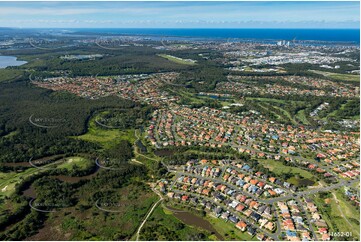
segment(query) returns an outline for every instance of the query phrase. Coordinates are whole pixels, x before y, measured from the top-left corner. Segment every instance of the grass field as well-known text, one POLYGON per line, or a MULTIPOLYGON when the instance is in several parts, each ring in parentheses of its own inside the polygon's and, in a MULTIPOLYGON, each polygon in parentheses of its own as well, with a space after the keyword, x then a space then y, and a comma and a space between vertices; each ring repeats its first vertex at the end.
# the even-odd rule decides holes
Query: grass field
POLYGON ((284 109, 281 109, 283 108, 277 106, 273 106, 274 108, 280 110, 283 114, 283 115, 289 119, 293 124, 297 124, 297 122, 295 121, 293 117, 291 117, 290 113, 284 109))
POLYGON ((296 121, 292 119, 289 113, 285 110, 277 106, 269 104, 264 102, 260 102, 259 105, 259 106, 265 110, 266 110, 271 113, 280 121, 291 121, 294 125, 296 122, 296 121), (270 110, 270 106, 271 107, 278 110, 282 113, 280 116, 280 114, 270 110))
POLYGON ((310 124, 306 116, 305 111, 306 110, 301 110, 298 112, 297 113, 295 117, 297 119, 301 122, 306 125, 309 125, 310 124))
MULTIPOLYGON (((283 163, 275 160, 267 159, 265 160, 259 160, 259 162, 271 171, 275 173, 277 175, 287 174, 298 175, 306 179, 315 180, 315 177, 309 172, 300 168, 291 166, 286 166, 282 164, 283 163)), ((297 184, 299 180, 299 179, 292 177, 287 181, 295 185, 299 185, 297 184)))
POLYGON ((343 193, 343 189, 342 189, 329 193, 328 197, 331 201, 330 204, 326 204, 324 199, 321 199, 319 195, 315 195, 315 201, 323 217, 330 227, 330 232, 352 232, 354 240, 359 240, 360 236, 359 232, 360 226, 360 211, 356 209, 356 208, 343 198, 342 191, 343 193))
POLYGON ((201 100, 211 101, 215 101, 219 102, 222 106, 230 106, 228 105, 232 104, 232 100, 234 99, 230 98, 226 98, 222 99, 213 98, 209 96, 203 95, 205 96, 198 95, 194 95, 193 94, 194 98, 201 100))
POLYGON ((18 77, 22 76, 24 73, 24 71, 15 69, 0 69, 0 82, 12 81, 18 77))
POLYGON ((358 210, 353 206, 348 203, 343 197, 340 190, 335 191, 334 193, 337 199, 332 199, 331 206, 331 216, 333 220, 335 220, 337 225, 339 229, 339 231, 349 232, 353 232, 353 234, 358 236, 359 239, 360 237, 359 231, 360 227, 360 211, 358 210), (342 213, 346 218, 346 220, 340 213, 340 209, 342 213))
POLYGON ((76 165, 80 170, 86 170, 93 162, 85 158, 81 157, 67 157, 64 162, 57 166, 57 168, 64 168, 68 170, 70 170, 74 168, 72 167, 76 165))
MULTIPOLYGON (((193 149, 186 149, 188 150, 184 151, 184 154, 195 154, 199 156, 200 157, 209 156, 213 156, 211 155, 215 156, 220 155, 220 152, 216 151, 212 152, 214 151, 201 151, 193 149)), ((222 156, 227 157, 233 157, 234 155, 235 154, 222 152, 222 156)))
POLYGON ((193 94, 183 91, 179 91, 175 92, 175 93, 186 99, 190 100, 191 103, 200 104, 204 102, 198 97, 195 95, 191 95, 193 94))
POLYGON ((313 196, 315 204, 318 208, 318 210, 322 216, 322 219, 327 223, 329 227, 329 231, 337 231, 337 227, 332 223, 332 220, 326 209, 328 205, 325 203, 324 199, 321 199, 319 194, 317 194, 313 196))
POLYGON ((92 118, 89 123, 88 127, 88 131, 86 134, 75 137, 72 138, 76 138, 81 139, 83 140, 100 144, 104 149, 109 148, 113 145, 118 141, 122 139, 124 140, 128 140, 128 141, 133 144, 136 139, 134 133, 134 129, 128 129, 124 131, 123 131, 119 129, 109 129, 102 127, 98 126, 95 122, 95 118, 92 118))
POLYGON ((250 100, 254 100, 262 102, 270 103, 271 102, 275 102, 279 103, 286 104, 287 101, 286 100, 276 99, 270 98, 254 97, 248 97, 245 99, 250 100))
POLYGON ((343 81, 349 81, 360 82, 360 75, 346 74, 342 74, 329 72, 313 70, 310 70, 311 72, 322 75, 329 78, 336 80, 343 81))
POLYGON ((210 216, 207 216, 207 220, 210 221, 210 222, 217 231, 219 233, 227 240, 246 241, 257 241, 259 240, 255 237, 251 237, 248 233, 244 232, 243 232, 238 229, 232 224, 229 221, 228 223, 221 219, 210 216))
POLYGON ((174 62, 178 64, 189 65, 196 65, 196 63, 195 62, 187 61, 181 58, 170 55, 162 54, 158 54, 158 56, 162 57, 170 61, 174 62))
POLYGON ((260 103, 259 106, 265 110, 269 111, 271 113, 279 120, 283 120, 284 119, 283 116, 280 115, 274 112, 269 110, 265 105, 260 103))

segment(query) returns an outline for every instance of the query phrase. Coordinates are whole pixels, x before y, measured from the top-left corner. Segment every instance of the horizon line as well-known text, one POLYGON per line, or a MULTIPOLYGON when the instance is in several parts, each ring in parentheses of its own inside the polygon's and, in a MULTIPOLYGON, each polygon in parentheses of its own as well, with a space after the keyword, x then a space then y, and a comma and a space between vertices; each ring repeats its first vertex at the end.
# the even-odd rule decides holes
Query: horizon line
POLYGON ((347 27, 343 28, 335 28, 331 27, 319 28, 311 28, 313 27, 308 28, 302 27, 303 28, 293 27, 276 28, 274 27, 249 27, 251 28, 245 27, 14 27, 0 26, 0 28, 19 29, 275 29, 273 30, 280 29, 290 29, 311 30, 309 29, 316 30, 331 30, 329 29, 338 30, 360 30, 360 28, 347 27))

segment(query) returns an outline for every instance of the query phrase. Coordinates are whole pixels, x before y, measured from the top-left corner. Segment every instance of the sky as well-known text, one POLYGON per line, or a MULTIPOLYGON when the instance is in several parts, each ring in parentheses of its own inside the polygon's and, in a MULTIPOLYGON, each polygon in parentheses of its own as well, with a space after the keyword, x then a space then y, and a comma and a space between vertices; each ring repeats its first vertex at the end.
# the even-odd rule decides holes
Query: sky
POLYGON ((347 2, 343 1, 301 2, 276 2, 272 1, 262 2, 195 2, 191 1, 167 2, 89 2, 0 2, 0 27, 41 28, 359 28, 360 22, 360 5, 359 1, 347 2))

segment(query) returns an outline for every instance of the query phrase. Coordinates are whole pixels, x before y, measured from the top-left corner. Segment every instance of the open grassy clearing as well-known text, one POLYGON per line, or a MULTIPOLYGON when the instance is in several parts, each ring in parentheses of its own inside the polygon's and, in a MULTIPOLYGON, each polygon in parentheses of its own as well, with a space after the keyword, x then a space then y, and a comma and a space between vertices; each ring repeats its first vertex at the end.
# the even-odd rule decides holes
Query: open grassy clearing
POLYGON ((359 189, 360 187, 360 183, 358 182, 359 183, 354 183, 351 187, 355 189, 359 189))
POLYGON ((168 92, 173 93, 178 96, 181 97, 182 102, 186 103, 187 105, 196 104, 194 105, 199 105, 201 104, 206 105, 207 102, 216 102, 220 104, 224 107, 224 106, 228 106, 234 102, 236 100, 232 98, 223 99, 219 99, 213 98, 206 96, 201 96, 194 93, 190 93, 182 90, 176 90, 168 88, 167 91, 170 91, 168 92))
POLYGON ((265 159, 263 160, 259 160, 259 162, 272 171, 277 174, 288 173, 297 174, 302 176, 302 177, 310 179, 313 178, 313 174, 307 171, 297 167, 283 165, 282 162, 270 159, 265 159))
POLYGON ((167 90, 171 92, 169 93, 173 93, 178 96, 181 97, 181 102, 188 105, 206 105, 207 102, 219 103, 220 104, 223 106, 227 106, 231 104, 232 102, 232 100, 231 99, 227 100, 221 99, 216 99, 205 96, 198 96, 197 94, 191 93, 181 90, 173 90, 169 89, 167 90))
POLYGON ((293 122, 291 117, 290 116, 288 112, 281 108, 277 106, 262 102, 263 107, 264 109, 269 111, 278 117, 279 120, 284 121, 289 121, 293 122), (273 111, 270 111, 269 107, 271 107, 280 111, 283 115, 280 115, 280 114, 273 111))
POLYGON ((254 97, 247 97, 246 100, 254 100, 262 102, 267 102, 265 103, 274 102, 284 104, 288 101, 284 100, 270 98, 254 97))
POLYGON ((349 81, 360 82, 360 75, 346 74, 335 73, 323 71, 314 70, 310 70, 310 72, 311 72, 322 75, 329 78, 340 81, 349 81))
POLYGON ((138 149, 137 145, 134 145, 134 152, 135 160, 142 163, 143 164, 152 171, 154 172, 158 172, 155 169, 155 165, 157 162, 162 160, 162 158, 155 155, 151 149, 149 149, 149 147, 147 144, 147 140, 145 139, 146 133, 144 133, 138 134, 140 133, 139 130, 134 131, 136 132, 135 136, 147 147, 147 152, 145 153, 141 153, 139 147, 138 149))
POLYGON ((209 96, 203 95, 205 96, 199 95, 193 95, 194 97, 199 99, 200 100, 214 101, 218 101, 222 106, 228 106, 233 103, 232 100, 234 99, 230 98, 213 98, 209 96))
POLYGON ((309 125, 310 124, 306 116, 305 111, 306 110, 300 110, 295 116, 295 118, 301 122, 306 125, 309 125))
POLYGON ((90 121, 88 127, 88 132, 85 134, 79 136, 73 137, 79 139, 100 144, 104 149, 109 148, 113 146, 116 142, 122 139, 127 140, 131 143, 135 143, 134 142, 136 139, 134 133, 134 129, 128 129, 124 131, 123 131, 119 129, 109 129, 100 126, 95 123, 95 117, 93 117, 90 121))
POLYGON ((285 116, 286 117, 294 124, 298 124, 297 123, 293 118, 294 117, 291 117, 290 113, 284 109, 281 109, 283 108, 277 106, 273 106, 274 108, 280 110, 285 116))
POLYGON ((271 113, 280 121, 292 121, 290 122, 294 123, 290 117, 289 113, 283 109, 282 109, 277 106, 272 105, 268 103, 262 102, 261 101, 258 105, 265 110, 271 113), (270 110, 270 107, 272 107, 281 111, 283 115, 280 115, 280 114, 270 110))
POLYGON ((332 219, 328 213, 327 210, 327 204, 325 203, 325 199, 321 198, 319 194, 317 194, 311 197, 315 200, 313 200, 318 208, 318 210, 322 216, 322 219, 325 220, 325 221, 329 227, 329 231, 333 231, 333 232, 337 231, 337 227, 332 223, 332 219))
POLYGON ((219 218, 216 218, 212 216, 207 215, 206 217, 207 219, 213 226, 217 231, 219 233, 225 238, 227 238, 227 240, 246 241, 257 241, 259 240, 255 237, 251 237, 247 232, 243 232, 236 228, 233 224, 229 222, 225 222, 225 221, 219 218))
POLYGON ((64 168, 68 170, 72 170, 74 167, 74 166, 78 167, 78 169, 82 170, 86 170, 94 162, 82 157, 69 157, 64 159, 66 160, 56 167, 59 168, 64 168))
MULTIPOLYGON (((344 189, 340 189, 328 193, 326 198, 319 195, 315 195, 315 202, 318 208, 322 215, 322 217, 330 227, 330 232, 351 232, 355 241, 359 240, 360 236, 359 232, 360 220, 360 211, 346 201, 342 194, 344 189)), ((341 240, 341 238, 335 238, 341 240)))
POLYGON ((196 63, 195 62, 191 62, 181 58, 170 55, 164 54, 158 54, 158 56, 162 57, 170 61, 174 62, 178 64, 189 65, 196 65, 196 63))
POLYGON ((221 154, 226 157, 232 157, 235 155, 231 153, 220 152, 204 151, 188 149, 185 152, 184 150, 184 154, 195 154, 201 157, 202 156, 210 156, 212 155, 217 156, 221 154))
POLYGON ((342 195, 340 190, 336 190, 338 191, 333 192, 337 199, 332 199, 331 206, 331 216, 333 220, 335 220, 337 225, 339 229, 339 231, 345 231, 343 232, 349 231, 351 232, 359 238, 360 220, 360 211, 358 210, 353 206, 349 204, 349 202, 344 199, 342 195), (342 213, 346 218, 342 217, 342 215, 340 214, 340 210, 342 213))
MULTIPOLYGON (((309 172, 300 168, 296 167, 283 165, 282 162, 270 159, 266 159, 264 160, 259 160, 260 163, 265 167, 276 174, 277 175, 287 174, 291 174, 294 176, 298 176, 311 180, 315 181, 315 177, 309 172)), ((293 177, 287 180, 289 182, 297 186, 301 179, 300 179, 293 177)))
POLYGON ((174 92, 174 93, 179 95, 183 98, 188 99, 193 103, 198 104, 200 104, 204 102, 197 96, 187 92, 183 91, 173 91, 175 90, 171 91, 174 92))
POLYGON ((11 69, 0 69, 0 82, 12 81, 18 77, 22 76, 24 73, 24 71, 23 70, 11 69))
POLYGON ((275 117, 279 120, 283 120, 284 118, 278 114, 274 112, 269 110, 266 106, 263 105, 265 104, 258 104, 259 106, 265 110, 269 111, 270 112, 274 115, 275 115, 275 117))

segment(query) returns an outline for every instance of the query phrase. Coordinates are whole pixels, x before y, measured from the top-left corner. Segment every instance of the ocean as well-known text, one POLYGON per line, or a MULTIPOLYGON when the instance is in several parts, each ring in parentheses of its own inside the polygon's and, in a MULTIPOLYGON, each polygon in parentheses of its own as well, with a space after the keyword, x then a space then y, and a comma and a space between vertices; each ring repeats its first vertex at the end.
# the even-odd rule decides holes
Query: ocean
POLYGON ((73 31, 80 32, 88 32, 108 34, 133 35, 156 36, 160 36, 189 38, 193 38, 231 39, 229 38, 252 40, 303 40, 324 41, 347 42, 360 43, 360 29, 179 29, 157 28, 130 28, 114 29, 108 28, 110 29, 72 29, 73 31))

